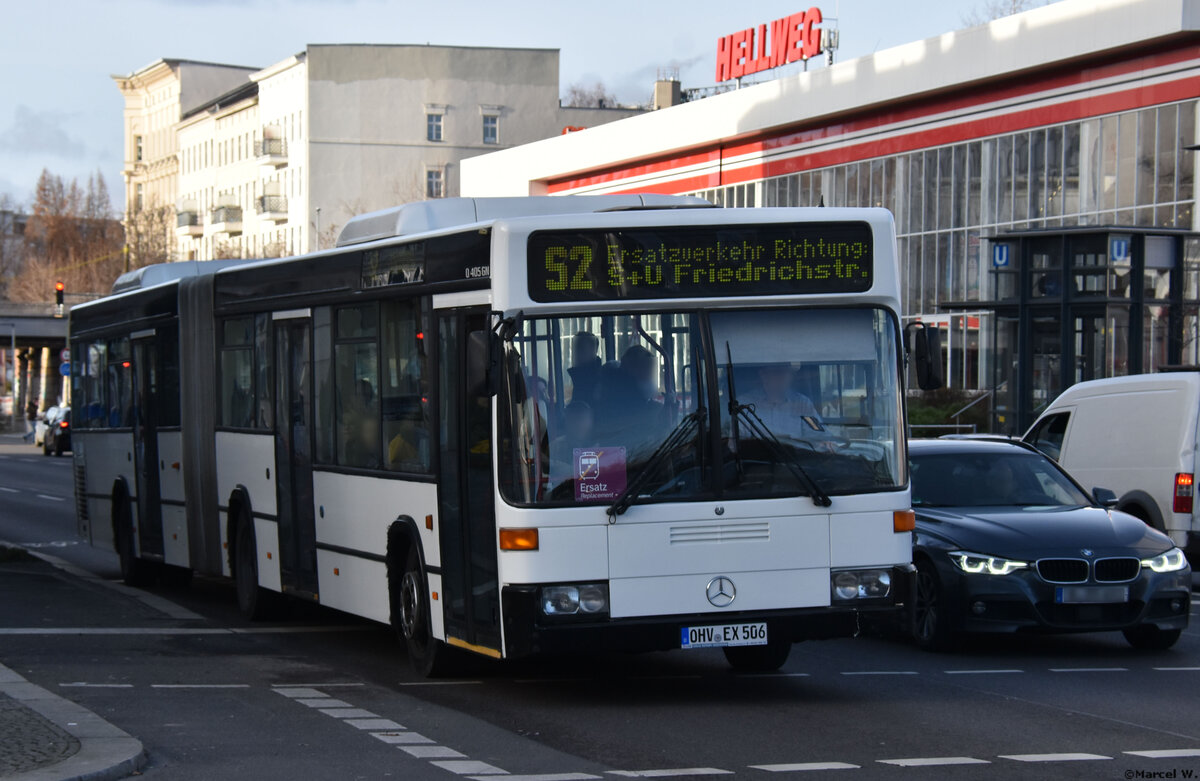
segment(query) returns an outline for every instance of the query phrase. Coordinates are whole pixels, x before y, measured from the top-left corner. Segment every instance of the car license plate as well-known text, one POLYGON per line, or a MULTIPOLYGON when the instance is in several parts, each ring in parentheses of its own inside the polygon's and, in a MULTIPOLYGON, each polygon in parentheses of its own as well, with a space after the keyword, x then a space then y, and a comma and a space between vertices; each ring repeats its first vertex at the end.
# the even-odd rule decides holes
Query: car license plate
POLYGON ((740 624, 690 627, 681 627, 681 648, 686 649, 739 646, 763 645, 767 644, 767 626, 765 622, 740 624))
POLYGON ((1055 596, 1055 602, 1059 604, 1103 604, 1126 603, 1129 598, 1129 587, 1056 587, 1055 596))

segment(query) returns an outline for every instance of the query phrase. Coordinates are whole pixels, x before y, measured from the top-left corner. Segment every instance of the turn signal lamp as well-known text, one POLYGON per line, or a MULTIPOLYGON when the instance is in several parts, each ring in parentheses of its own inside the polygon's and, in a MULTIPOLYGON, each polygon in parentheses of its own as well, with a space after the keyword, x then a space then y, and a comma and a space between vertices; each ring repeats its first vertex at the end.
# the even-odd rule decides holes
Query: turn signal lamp
POLYGON ((893 529, 895 533, 906 532, 912 532, 915 528, 915 512, 911 509, 906 510, 898 510, 893 512, 893 529))
POLYGON ((1193 473, 1176 473, 1175 480, 1173 507, 1174 513, 1192 514, 1193 510, 1194 478, 1193 473))
POLYGON ((539 550, 539 540, 538 529, 533 528, 529 529, 499 529, 500 549, 513 551, 532 550, 539 550))

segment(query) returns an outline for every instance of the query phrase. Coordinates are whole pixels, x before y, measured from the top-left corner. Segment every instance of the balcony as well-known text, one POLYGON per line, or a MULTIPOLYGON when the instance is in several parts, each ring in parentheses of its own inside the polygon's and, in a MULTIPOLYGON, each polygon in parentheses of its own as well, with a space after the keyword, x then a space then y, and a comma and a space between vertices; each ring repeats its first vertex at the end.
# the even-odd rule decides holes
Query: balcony
POLYGON ((199 212, 195 211, 179 211, 177 214, 177 227, 176 234, 180 237, 195 237, 202 236, 204 231, 199 212))
POLYGON ((254 142, 255 161, 261 165, 268 165, 276 168, 285 167, 288 163, 286 139, 266 138, 254 142))
POLYGON ((288 221, 288 205, 286 196, 278 195, 264 195, 256 198, 257 212, 261 219, 277 223, 288 221))
POLYGON ((211 211, 211 224, 214 232, 232 235, 242 234, 242 221, 243 211, 241 207, 235 206, 218 206, 211 211))

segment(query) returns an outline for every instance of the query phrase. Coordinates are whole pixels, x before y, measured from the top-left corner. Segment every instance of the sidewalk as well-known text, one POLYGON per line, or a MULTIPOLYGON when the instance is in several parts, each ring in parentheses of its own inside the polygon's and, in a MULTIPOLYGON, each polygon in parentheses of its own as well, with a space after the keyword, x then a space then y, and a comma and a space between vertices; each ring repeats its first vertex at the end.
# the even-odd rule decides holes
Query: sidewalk
MULTIPOLYGON (((145 753, 141 742, 82 707, 28 681, 10 668, 0 664, 0 777, 6 781, 65 781, 69 779, 104 781, 126 777, 145 766, 145 753)), ((29 556, 23 549, 0 546, 0 559, 29 556)))

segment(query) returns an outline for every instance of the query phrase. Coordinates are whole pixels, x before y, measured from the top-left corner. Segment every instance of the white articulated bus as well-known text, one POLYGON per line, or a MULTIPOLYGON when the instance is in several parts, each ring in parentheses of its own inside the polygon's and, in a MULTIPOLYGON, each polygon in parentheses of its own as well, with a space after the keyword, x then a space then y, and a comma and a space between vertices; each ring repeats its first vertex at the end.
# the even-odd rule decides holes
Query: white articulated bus
POLYGON ((128 583, 198 572, 234 578, 241 610, 257 619, 284 593, 396 626, 422 674, 443 673, 458 648, 498 658, 575 649, 644 650, 721 647, 735 668, 778 668, 796 640, 853 635, 861 611, 897 611, 907 600, 912 565, 903 393, 904 355, 892 216, 876 209, 718 209, 691 198, 603 196, 448 200, 414 204, 353 219, 333 250, 283 260, 170 264, 121 280, 114 295, 72 310, 75 479, 80 532, 95 544, 115 547, 128 583))

